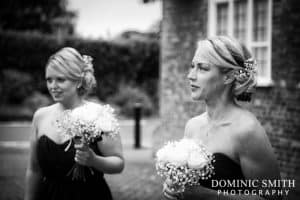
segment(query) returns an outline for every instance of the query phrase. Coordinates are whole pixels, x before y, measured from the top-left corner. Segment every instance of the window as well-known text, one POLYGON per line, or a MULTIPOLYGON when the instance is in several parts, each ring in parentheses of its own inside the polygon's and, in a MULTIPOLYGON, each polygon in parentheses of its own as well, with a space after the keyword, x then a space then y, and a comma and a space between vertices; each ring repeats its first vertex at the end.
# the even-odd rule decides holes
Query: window
POLYGON ((272 85, 271 72, 271 35, 272 25, 271 21, 272 17, 272 0, 209 0, 208 34, 209 36, 218 35, 228 35, 236 38, 247 46, 251 50, 253 55, 256 59, 258 64, 258 86, 267 86, 272 85))
POLYGON ((226 35, 228 34, 227 30, 228 24, 228 4, 226 3, 219 3, 221 4, 217 4, 217 24, 220 25, 216 27, 217 29, 217 31, 216 31, 218 35, 226 35))

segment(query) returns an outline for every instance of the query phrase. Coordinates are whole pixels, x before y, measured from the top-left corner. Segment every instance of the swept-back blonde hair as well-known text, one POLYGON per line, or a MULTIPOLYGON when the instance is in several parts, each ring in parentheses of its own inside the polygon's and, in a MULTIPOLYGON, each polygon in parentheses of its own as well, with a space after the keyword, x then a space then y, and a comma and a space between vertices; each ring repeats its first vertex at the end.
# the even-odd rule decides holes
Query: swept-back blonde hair
POLYGON ((79 88, 78 89, 78 94, 80 95, 84 95, 91 91, 93 87, 95 87, 96 83, 96 79, 95 79, 93 66, 91 62, 91 56, 89 60, 85 58, 89 56, 82 56, 76 49, 69 47, 64 47, 50 57, 47 63, 46 68, 50 67, 60 72, 66 76, 68 78, 72 80, 78 81, 81 83, 79 88))
POLYGON ((255 66, 254 60, 249 52, 245 46, 240 43, 235 39, 227 36, 215 36, 198 42, 198 47, 195 54, 195 58, 199 57, 203 58, 210 63, 220 67, 222 72, 227 73, 232 76, 234 80, 232 84, 232 94, 235 100, 240 101, 250 101, 253 92, 257 81, 256 72, 253 68, 248 68, 249 61, 251 65, 255 66))

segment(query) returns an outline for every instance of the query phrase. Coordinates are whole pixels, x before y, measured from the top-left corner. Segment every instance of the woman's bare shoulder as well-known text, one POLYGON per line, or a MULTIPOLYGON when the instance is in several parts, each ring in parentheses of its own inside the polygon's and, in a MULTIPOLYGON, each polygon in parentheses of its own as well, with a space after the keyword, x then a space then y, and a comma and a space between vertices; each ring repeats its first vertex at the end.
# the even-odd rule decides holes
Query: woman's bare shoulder
POLYGON ((203 113, 188 120, 186 124, 187 128, 189 125, 190 127, 193 126, 203 124, 206 119, 206 112, 203 113))
POLYGON ((33 116, 33 121, 38 121, 40 120, 49 114, 50 114, 50 112, 54 110, 54 108, 55 110, 57 106, 58 105, 54 104, 53 105, 42 107, 36 110, 33 116))
POLYGON ((192 135, 195 131, 198 132, 199 127, 203 126, 204 122, 205 124, 206 116, 206 112, 205 112, 200 115, 194 117, 188 120, 185 126, 185 137, 191 137, 192 135))
POLYGON ((41 125, 42 124, 44 119, 48 116, 49 116, 51 110, 55 109, 55 103, 54 105, 46 106, 47 107, 42 107, 36 110, 33 116, 32 123, 32 141, 36 141, 35 140, 39 134, 39 132, 41 125))
POLYGON ((245 149, 245 147, 249 147, 249 149, 253 149, 250 147, 257 147, 261 145, 264 146, 269 146, 269 140, 265 131, 263 127, 259 121, 254 114, 249 111, 244 110, 246 111, 241 111, 239 116, 237 116, 235 121, 234 123, 235 129, 234 133, 241 148, 245 149))
POLYGON ((238 139, 236 141, 237 152, 242 166, 245 177, 252 178, 262 177, 263 178, 276 178, 280 177, 278 168, 277 163, 276 156, 266 132, 261 124, 251 112, 247 112, 240 116, 239 122, 240 124, 238 127, 236 134, 238 139))
POLYGON ((235 125, 238 127, 236 127, 239 133, 245 136, 250 133, 258 133, 264 130, 261 124, 254 114, 247 110, 241 110, 237 112, 235 118, 235 125))

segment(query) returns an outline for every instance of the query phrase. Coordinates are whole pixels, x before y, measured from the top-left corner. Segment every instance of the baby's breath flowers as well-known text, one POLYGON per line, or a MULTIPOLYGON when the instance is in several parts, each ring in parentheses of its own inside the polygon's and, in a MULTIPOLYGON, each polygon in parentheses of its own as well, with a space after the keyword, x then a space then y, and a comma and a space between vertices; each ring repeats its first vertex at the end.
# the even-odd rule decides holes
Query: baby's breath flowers
MULTIPOLYGON (((64 111, 62 115, 58 118, 57 122, 58 130, 63 138, 71 140, 65 149, 67 152, 72 143, 76 144, 80 144, 87 147, 92 143, 102 140, 102 136, 106 135, 113 138, 119 133, 119 125, 117 120, 114 114, 114 111, 112 107, 108 105, 100 105, 95 103, 89 102, 72 110, 68 110, 64 111)), ((85 180, 84 167, 76 163, 73 167, 68 174, 72 174, 74 179, 80 179, 85 180)), ((93 173, 91 168, 90 170, 92 174, 93 173)))
POLYGON ((169 142, 156 153, 156 169, 159 175, 172 183, 170 189, 176 192, 184 192, 186 186, 191 186, 200 185, 200 180, 207 179, 211 177, 214 172, 213 165, 212 166, 213 159, 213 155, 206 150, 202 144, 198 143, 191 139, 187 139, 183 139, 178 141, 169 142))

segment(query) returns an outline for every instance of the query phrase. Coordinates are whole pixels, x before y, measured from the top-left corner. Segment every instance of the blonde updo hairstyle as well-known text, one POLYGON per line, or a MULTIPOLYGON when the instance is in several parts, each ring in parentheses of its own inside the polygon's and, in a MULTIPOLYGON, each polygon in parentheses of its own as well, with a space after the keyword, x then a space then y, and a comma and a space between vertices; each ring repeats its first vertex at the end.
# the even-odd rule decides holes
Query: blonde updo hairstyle
POLYGON ((232 78, 232 85, 231 89, 233 97, 235 102, 240 101, 250 101, 256 85, 257 80, 256 75, 255 69, 249 69, 248 67, 250 62, 250 67, 255 66, 255 62, 247 48, 236 40, 230 37, 226 36, 216 36, 203 40, 199 41, 195 57, 199 56, 205 59, 210 63, 220 67, 222 73, 225 73, 232 78))
POLYGON ((82 55, 75 49, 70 47, 65 47, 60 50, 50 57, 47 63, 46 68, 50 67, 65 75, 69 80, 79 81, 78 94, 81 96, 88 94, 96 85, 96 80, 94 74, 94 69, 92 63, 92 59, 90 56, 82 55))

